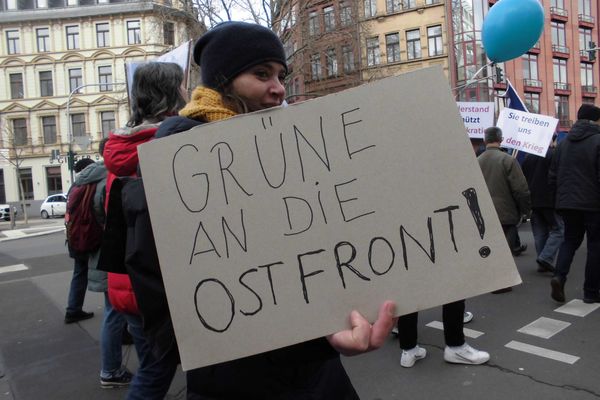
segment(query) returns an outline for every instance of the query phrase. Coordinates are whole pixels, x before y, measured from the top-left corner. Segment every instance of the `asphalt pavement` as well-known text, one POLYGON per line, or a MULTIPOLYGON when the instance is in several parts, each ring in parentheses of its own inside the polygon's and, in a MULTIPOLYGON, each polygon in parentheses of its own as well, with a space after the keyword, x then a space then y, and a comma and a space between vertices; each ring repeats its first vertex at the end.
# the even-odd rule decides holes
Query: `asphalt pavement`
MULTIPOLYGON (((524 282, 511 292, 497 295, 487 294, 467 300, 467 309, 474 313, 475 319, 465 326, 466 339, 472 346, 490 352, 492 359, 484 366, 451 365, 443 361, 443 334, 441 330, 441 306, 421 312, 419 322, 419 343, 428 350, 428 356, 409 369, 400 367, 397 339, 391 334, 382 349, 361 356, 342 359, 361 398, 374 400, 395 399, 477 399, 495 400, 568 399, 578 400, 600 399, 600 381, 598 377, 600 361, 600 304, 587 305, 581 302, 585 245, 578 251, 566 286, 567 303, 563 305, 550 300, 549 274, 537 273, 530 229, 527 223, 521 229, 521 239, 530 249, 515 259, 524 282)), ((65 251, 62 219, 46 220, 32 219, 26 226, 22 223, 10 232, 8 223, 0 222, 0 400, 123 399, 126 393, 123 389, 101 389, 99 383, 99 336, 103 299, 100 294, 87 292, 84 309, 96 312, 95 318, 66 326, 63 321, 72 263, 65 251)), ((169 392, 168 399, 185 399, 185 381, 183 371, 179 370, 169 392)), ((124 361, 131 370, 135 370, 137 362, 133 346, 124 346, 124 361)))

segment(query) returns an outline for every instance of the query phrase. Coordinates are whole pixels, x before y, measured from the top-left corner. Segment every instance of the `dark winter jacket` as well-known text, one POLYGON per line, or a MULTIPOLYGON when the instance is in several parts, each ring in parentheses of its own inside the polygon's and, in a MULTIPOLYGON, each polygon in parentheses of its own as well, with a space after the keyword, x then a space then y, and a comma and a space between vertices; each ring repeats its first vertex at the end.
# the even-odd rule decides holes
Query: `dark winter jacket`
POLYGON ((496 147, 488 147, 478 158, 479 163, 494 205, 500 221, 502 225, 515 225, 519 223, 523 215, 528 215, 531 208, 531 204, 530 195, 527 182, 517 161, 512 157, 496 147))
POLYGON ((532 208, 546 208, 553 209, 555 204, 555 195, 554 188, 548 183, 548 176, 552 158, 554 153, 554 148, 549 148, 545 157, 538 156, 533 154, 527 154, 524 159, 521 165, 524 174, 528 184, 531 196, 531 202, 532 208))
MULTIPOLYGON (((329 344, 324 337, 306 342, 241 359, 189 371, 187 375, 188 399, 329 399, 354 400, 358 397, 341 363, 338 353, 329 344)), ((176 350, 176 343, 160 269, 145 197, 142 178, 114 181, 109 208, 109 216, 119 197, 125 217, 127 234, 125 254, 125 266, 130 276, 144 322, 144 329, 156 357, 163 357, 176 350), (117 189, 122 186, 119 195, 117 189)), ((156 138, 164 137, 193 128, 203 122, 181 117, 173 117, 165 120, 157 131, 156 138)))
POLYGON ((600 212, 600 125, 587 120, 578 120, 573 126, 566 138, 558 146, 550 168, 549 179, 550 184, 556 187, 556 210, 576 210, 596 212, 600 212))

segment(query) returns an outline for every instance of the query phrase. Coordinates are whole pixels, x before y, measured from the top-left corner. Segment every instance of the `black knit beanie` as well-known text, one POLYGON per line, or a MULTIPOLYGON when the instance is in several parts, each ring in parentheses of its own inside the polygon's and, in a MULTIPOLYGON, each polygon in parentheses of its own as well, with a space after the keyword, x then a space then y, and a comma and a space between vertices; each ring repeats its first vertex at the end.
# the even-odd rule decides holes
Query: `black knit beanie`
POLYGON ((280 63, 287 69, 286 58, 282 43, 272 30, 257 24, 231 21, 219 24, 212 28, 199 39, 195 45, 193 54, 195 62, 201 67, 202 81, 206 87, 218 89, 223 87, 238 75, 251 67, 265 62, 272 61, 280 63))
POLYGON ((591 104, 584 103, 579 109, 577 115, 577 120, 587 120, 596 121, 600 120, 600 108, 597 107, 591 104))

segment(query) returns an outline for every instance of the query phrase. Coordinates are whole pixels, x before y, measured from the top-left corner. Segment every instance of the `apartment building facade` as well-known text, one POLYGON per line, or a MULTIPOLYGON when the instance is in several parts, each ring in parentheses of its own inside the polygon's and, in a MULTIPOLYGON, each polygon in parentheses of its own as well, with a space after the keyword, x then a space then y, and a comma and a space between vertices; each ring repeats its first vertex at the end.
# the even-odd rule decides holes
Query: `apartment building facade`
POLYGON ((129 118, 129 111, 125 73, 125 63, 149 61, 195 36, 200 25, 186 4, 173 5, 169 0, 149 1, 79 0, 0 0, 0 91, 0 149, 0 202, 18 202, 21 184, 25 199, 29 205, 36 205, 48 195, 67 191, 72 183, 66 155, 71 150, 77 154, 75 158, 89 157, 99 160, 98 143, 115 127, 123 126, 129 118))

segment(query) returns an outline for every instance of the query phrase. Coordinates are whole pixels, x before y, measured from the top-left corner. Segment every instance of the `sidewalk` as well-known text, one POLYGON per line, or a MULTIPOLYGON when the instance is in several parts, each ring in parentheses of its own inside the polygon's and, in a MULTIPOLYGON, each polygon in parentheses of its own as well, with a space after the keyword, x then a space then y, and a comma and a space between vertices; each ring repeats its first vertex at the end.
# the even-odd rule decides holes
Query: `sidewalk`
POLYGON ((38 217, 28 218, 28 223, 24 223, 23 219, 18 219, 15 224, 14 229, 11 229, 11 221, 0 221, 0 242, 28 237, 38 236, 63 231, 65 228, 63 218, 42 219, 38 217))

